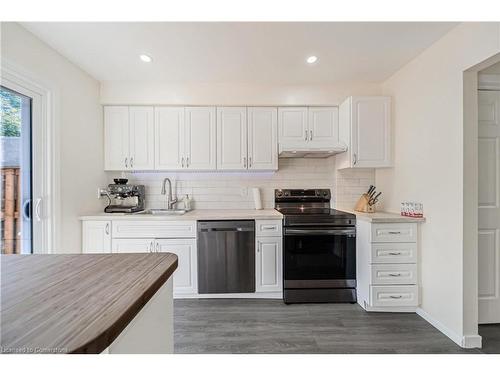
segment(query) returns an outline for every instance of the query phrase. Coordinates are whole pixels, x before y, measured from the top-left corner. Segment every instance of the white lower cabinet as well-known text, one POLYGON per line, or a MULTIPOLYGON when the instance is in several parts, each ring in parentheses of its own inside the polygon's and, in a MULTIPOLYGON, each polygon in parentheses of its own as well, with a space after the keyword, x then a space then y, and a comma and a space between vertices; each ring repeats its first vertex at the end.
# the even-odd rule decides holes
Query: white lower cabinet
POLYGON ((280 292, 282 288, 282 241, 281 237, 256 237, 256 292, 280 292))
POLYGON ((150 238, 113 238, 112 243, 112 253, 141 253, 152 252, 154 247, 154 239, 150 238))
POLYGON ((82 253, 107 253, 111 252, 111 221, 83 221, 82 224, 82 253))
POLYGON ((417 252, 418 247, 417 238, 417 223, 373 223, 357 219, 357 296, 358 302, 366 311, 415 311, 419 303, 419 290, 417 252))
POLYGON ((176 254, 178 257, 178 268, 175 272, 173 278, 174 296, 197 294, 198 290, 197 283, 197 244, 196 239, 157 239, 155 243, 155 251, 160 252, 167 252, 176 254))

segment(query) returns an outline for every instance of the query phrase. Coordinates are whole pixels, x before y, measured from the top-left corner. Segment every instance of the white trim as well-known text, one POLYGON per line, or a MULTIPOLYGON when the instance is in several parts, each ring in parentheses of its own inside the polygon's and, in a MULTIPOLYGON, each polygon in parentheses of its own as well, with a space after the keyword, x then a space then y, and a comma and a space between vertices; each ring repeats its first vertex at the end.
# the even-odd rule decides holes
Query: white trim
POLYGON ((433 317, 420 307, 416 309, 416 313, 428 322, 433 326, 444 334, 459 346, 465 348, 480 348, 482 339, 480 335, 469 335, 463 336, 457 333, 449 328, 433 317))
POLYGON ((36 225, 34 220, 34 241, 33 252, 40 253, 51 253, 59 250, 59 240, 60 194, 59 147, 59 136, 55 114, 56 110, 56 97, 54 89, 49 89, 47 85, 41 84, 42 80, 34 78, 32 74, 20 67, 9 62, 2 58, 0 73, 0 82, 10 88, 34 98, 33 116, 38 118, 37 125, 34 120, 32 131, 35 139, 33 143, 33 156, 42 156, 37 162, 36 170, 33 174, 33 201, 42 198, 42 219, 39 223, 39 233, 36 233, 36 225))
POLYGON ((481 90, 500 90, 500 74, 479 74, 478 77, 478 89, 481 90))

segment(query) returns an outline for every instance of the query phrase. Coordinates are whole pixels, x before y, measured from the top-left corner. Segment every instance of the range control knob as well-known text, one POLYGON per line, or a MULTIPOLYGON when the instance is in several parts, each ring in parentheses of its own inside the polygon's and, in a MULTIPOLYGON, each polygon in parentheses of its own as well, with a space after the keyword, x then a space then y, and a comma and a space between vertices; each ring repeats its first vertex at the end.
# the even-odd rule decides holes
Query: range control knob
POLYGON ((328 191, 323 191, 323 196, 327 196, 328 195, 328 191))
POLYGON ((278 197, 282 197, 283 196, 283 192, 280 190, 276 192, 276 196, 278 197))
POLYGON ((284 194, 285 196, 289 196, 290 194, 287 190, 284 194))

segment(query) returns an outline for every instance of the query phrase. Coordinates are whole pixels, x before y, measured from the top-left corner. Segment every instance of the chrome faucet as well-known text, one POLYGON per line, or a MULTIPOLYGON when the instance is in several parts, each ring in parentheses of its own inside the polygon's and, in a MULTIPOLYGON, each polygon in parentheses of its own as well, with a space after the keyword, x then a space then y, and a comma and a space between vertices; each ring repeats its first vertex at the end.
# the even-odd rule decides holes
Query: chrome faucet
POLYGON ((172 195, 172 186, 171 182, 169 178, 164 178, 162 185, 162 189, 161 194, 166 196, 167 209, 169 210, 173 210, 173 206, 178 202, 177 198, 173 198, 172 195), (168 189, 168 193, 167 195, 166 188, 166 183, 167 181, 169 186, 168 189))

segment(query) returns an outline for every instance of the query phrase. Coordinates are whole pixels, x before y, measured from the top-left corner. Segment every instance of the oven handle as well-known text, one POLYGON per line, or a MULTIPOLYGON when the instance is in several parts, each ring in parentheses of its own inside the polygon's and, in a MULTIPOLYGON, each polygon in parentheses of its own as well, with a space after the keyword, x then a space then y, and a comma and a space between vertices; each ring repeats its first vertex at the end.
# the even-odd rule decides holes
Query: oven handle
POLYGON ((295 229, 285 228, 285 235, 355 235, 356 233, 355 228, 348 228, 326 229, 295 229))

